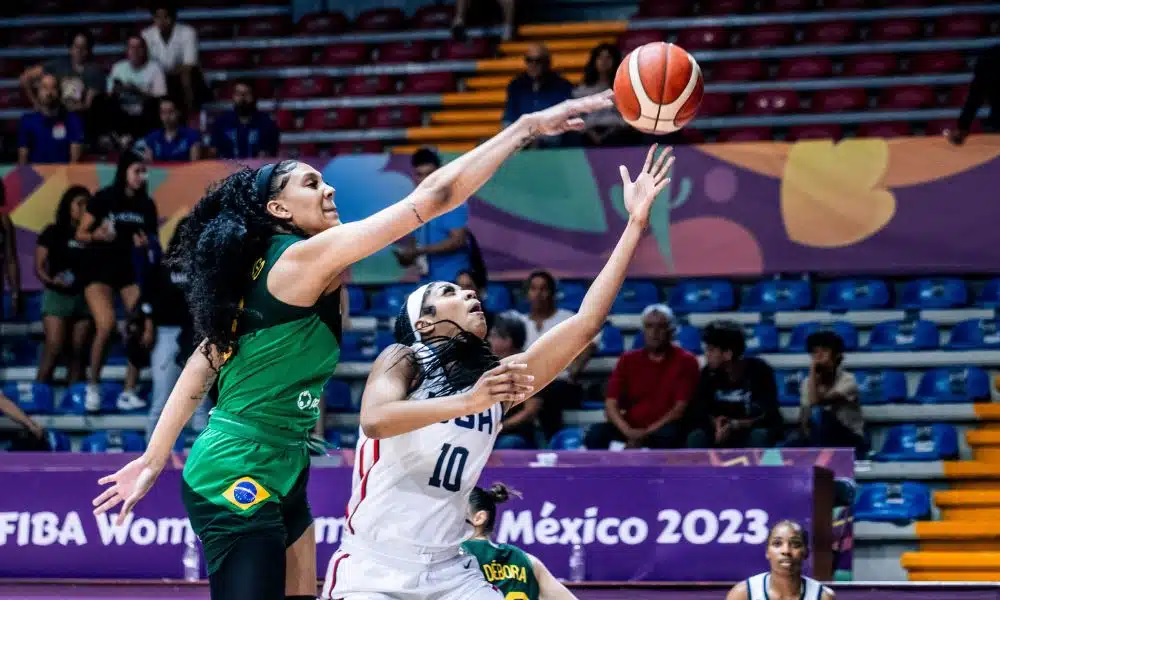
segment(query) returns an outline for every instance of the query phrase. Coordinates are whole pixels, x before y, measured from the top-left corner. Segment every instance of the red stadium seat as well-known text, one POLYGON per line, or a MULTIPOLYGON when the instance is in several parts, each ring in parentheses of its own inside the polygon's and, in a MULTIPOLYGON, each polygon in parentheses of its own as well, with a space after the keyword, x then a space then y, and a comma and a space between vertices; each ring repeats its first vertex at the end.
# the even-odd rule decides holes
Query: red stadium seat
POLYGON ((281 88, 281 96, 286 99, 302 99, 329 96, 333 94, 333 80, 329 77, 305 76, 286 79, 281 88))
POLYGON ((469 39, 463 42, 447 41, 441 49, 439 58, 447 60, 482 60, 490 57, 495 49, 490 41, 482 39, 469 39))
POLYGON ((701 144, 707 142, 706 134, 700 130, 692 128, 684 128, 680 133, 680 141, 686 144, 701 144))
POLYGON ((724 130, 719 133, 718 140, 722 142, 753 142, 770 141, 772 138, 772 131, 770 127, 750 127, 744 128, 724 130))
POLYGON ((343 13, 333 12, 318 12, 307 14, 301 17, 296 27, 296 33, 303 35, 336 34, 346 31, 348 26, 348 19, 343 13))
POLYGON ((367 114, 366 127, 371 128, 406 128, 420 125, 422 120, 422 110, 417 106, 406 105, 408 106, 384 106, 373 109, 367 114))
POLYGON ((921 7, 928 3, 929 0, 887 0, 882 4, 886 8, 900 8, 921 7))
POLYGON ((732 94, 720 93, 705 93, 701 100, 700 106, 697 116, 702 117, 713 117, 727 115, 734 111, 734 100, 732 94))
POLYGON ((749 0, 701 0, 699 10, 700 15, 713 16, 722 16, 740 14, 744 13, 748 10, 749 0))
POLYGON ((381 75, 350 76, 347 80, 341 93, 350 96, 372 96, 392 94, 395 90, 395 82, 391 77, 381 75))
POLYGON ((5 78, 15 78, 19 77, 28 62, 15 59, 4 58, 0 58, 0 77, 5 78))
POLYGON ((27 105, 23 91, 18 88, 7 88, 5 89, 0 89, 0 108, 5 109, 11 109, 24 107, 27 105))
POLYGON ((795 31, 792 25, 782 24, 766 24, 746 28, 743 32, 741 38, 741 46, 748 48, 774 47, 790 45, 795 41, 795 31))
POLYGON ((30 27, 17 30, 13 34, 12 45, 28 47, 51 46, 59 46, 67 40, 67 33, 64 29, 55 27, 30 27))
POLYGON ((657 42, 664 41, 665 35, 663 31, 657 30, 637 30, 623 33, 617 39, 617 45, 621 52, 625 55, 635 49, 651 42, 657 42))
POLYGON ((911 128, 907 122, 884 122, 880 123, 873 123, 861 125, 857 132, 857 137, 886 138, 906 137, 912 134, 911 128))
POLYGON ((871 0, 824 0, 824 7, 828 10, 852 10, 870 8, 871 0))
POLYGON ((787 132, 788 139, 794 141, 798 140, 819 139, 841 139, 843 130, 841 126, 837 124, 831 124, 823 125, 815 124, 811 125, 792 126, 787 132))
POLYGON ((831 112, 848 112, 864 110, 868 108, 868 98, 866 90, 862 88, 839 88, 817 92, 813 99, 813 111, 822 113, 831 112))
POLYGON ((260 66, 264 68, 275 68, 301 66, 309 64, 311 60, 311 48, 269 48, 260 50, 260 66))
POLYGON ((913 110, 933 107, 936 102, 934 90, 927 86, 888 87, 882 92, 877 105, 880 109, 899 110, 913 110))
POLYGON ((964 84, 951 87, 948 92, 946 101, 949 106, 958 107, 962 106, 966 102, 969 92, 969 84, 964 84))
POLYGON ((297 153, 295 157, 318 157, 321 153, 321 148, 318 143, 310 142, 304 142, 295 145, 297 153))
POLYGON ((775 12, 805 12, 812 8, 815 3, 813 0, 765 0, 763 10, 775 12))
POLYGON ((897 56, 890 54, 866 54, 856 56, 847 60, 844 65, 843 70, 844 75, 856 77, 869 76, 889 76, 896 73, 899 63, 897 56))
POLYGON ((943 17, 937 20, 935 24, 934 34, 935 38, 952 38, 956 39, 977 38, 984 36, 987 31, 987 24, 984 15, 957 15, 943 17))
MULTIPOLYGON (((102 23, 87 26, 94 39, 97 43, 119 43, 126 40, 125 29, 123 25, 115 24, 102 23)), ((199 30, 199 25, 197 28, 201 39, 205 38, 199 30)))
POLYGON ((303 125, 305 130, 343 130, 356 128, 358 124, 358 116, 356 110, 349 108, 322 108, 310 110, 305 114, 303 125))
POLYGON ((235 27, 236 23, 231 21, 204 21, 192 23, 192 25, 196 30, 199 41, 211 40, 227 40, 233 38, 236 32, 235 27))
POLYGON ((408 94, 440 94, 454 92, 456 88, 455 76, 450 72, 432 72, 428 73, 409 75, 406 79, 404 85, 404 92, 408 94))
POLYGON ((723 49, 729 47, 729 36, 727 30, 720 27, 701 27, 683 30, 678 33, 676 43, 681 47, 690 52, 695 51, 723 49))
POLYGON ((240 32, 241 36, 252 38, 270 38, 279 37, 288 34, 291 30, 291 20, 286 16, 269 16, 265 17, 247 19, 241 23, 240 32))
POLYGON ((638 18, 668 18, 685 16, 689 16, 691 13, 692 4, 690 0, 642 0, 635 16, 638 18))
POLYGON ((201 62, 204 67, 210 69, 245 69, 251 66, 252 60, 252 50, 230 49, 228 50, 215 50, 205 51, 201 53, 201 62))
POLYGON ((345 44, 329 45, 322 50, 317 64, 322 65, 344 66, 359 65, 367 62, 369 58, 369 45, 349 43, 345 44))
POLYGON ((417 29, 433 29, 446 28, 450 26, 455 16, 455 8, 447 5, 442 4, 440 5, 427 5, 420 8, 413 14, 412 23, 413 27, 417 29))
POLYGON ((859 31, 855 23, 848 21, 836 21, 832 22, 814 24, 805 29, 805 41, 812 43, 825 43, 830 44, 850 42, 856 39, 859 31))
POLYGON ((964 71, 967 66, 966 58, 958 52, 951 51, 947 52, 935 52, 918 54, 912 57, 910 68, 912 72, 920 74, 944 74, 964 71))
POLYGON ((404 29, 405 15, 402 9, 396 8, 382 8, 367 11, 359 14, 355 22, 355 30, 360 31, 392 31, 404 29))
POLYGON ((800 57, 789 59, 784 59, 780 65, 777 76, 782 79, 817 78, 831 76, 833 71, 832 61, 826 57, 800 57))
POLYGON ((746 114, 779 114, 794 113, 800 111, 800 98, 798 93, 792 90, 780 89, 773 89, 750 92, 745 99, 743 111, 746 114))
POLYGON ((331 155, 337 155, 370 154, 375 154, 383 152, 384 147, 382 142, 374 140, 368 141, 343 141, 333 143, 331 147, 331 155))
POLYGON ((402 42, 383 43, 378 50, 378 63, 399 63, 412 62, 417 63, 429 61, 431 51, 431 44, 426 41, 408 41, 402 42))
POLYGON ((278 128, 282 131, 293 131, 297 129, 297 116, 295 111, 282 109, 274 112, 274 118, 278 128))
POLYGON ((900 41, 919 39, 923 33, 922 25, 919 20, 906 18, 899 18, 877 21, 871 25, 870 39, 874 41, 900 41))
POLYGON ((717 68, 713 77, 713 81, 735 82, 760 80, 766 78, 761 60, 753 59, 726 62, 717 68))

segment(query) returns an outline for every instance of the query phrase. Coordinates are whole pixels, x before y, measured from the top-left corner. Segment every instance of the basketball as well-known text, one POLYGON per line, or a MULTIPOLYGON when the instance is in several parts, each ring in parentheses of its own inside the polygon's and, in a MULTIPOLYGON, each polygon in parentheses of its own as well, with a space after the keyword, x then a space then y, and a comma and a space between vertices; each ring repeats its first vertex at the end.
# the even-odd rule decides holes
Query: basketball
POLYGON ((689 53, 677 45, 663 42, 652 42, 635 49, 625 57, 617 70, 613 86, 616 104, 624 120, 639 131, 651 134, 664 134, 677 131, 693 119, 699 108, 703 94, 703 82, 699 65, 689 53))

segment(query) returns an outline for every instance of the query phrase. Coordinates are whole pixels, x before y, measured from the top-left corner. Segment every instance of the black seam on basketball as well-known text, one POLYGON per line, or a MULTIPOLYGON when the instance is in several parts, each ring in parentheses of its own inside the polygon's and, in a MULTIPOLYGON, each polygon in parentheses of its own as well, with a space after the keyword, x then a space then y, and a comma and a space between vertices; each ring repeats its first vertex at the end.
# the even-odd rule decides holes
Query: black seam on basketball
POLYGON ((665 86, 669 75, 672 49, 666 42, 665 44, 665 62, 660 87, 657 99, 657 111, 653 128, 653 134, 658 135, 660 116, 661 111, 664 106, 663 98, 665 86))

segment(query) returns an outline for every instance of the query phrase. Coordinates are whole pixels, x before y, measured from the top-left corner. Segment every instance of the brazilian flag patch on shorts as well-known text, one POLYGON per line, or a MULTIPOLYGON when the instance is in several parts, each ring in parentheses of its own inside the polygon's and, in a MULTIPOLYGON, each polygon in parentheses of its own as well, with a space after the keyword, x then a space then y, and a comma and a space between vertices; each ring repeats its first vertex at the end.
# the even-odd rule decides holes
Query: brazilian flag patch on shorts
POLYGON ((268 499, 270 495, 267 490, 251 477, 243 477, 238 479, 222 493, 222 497, 242 511, 246 511, 268 499))

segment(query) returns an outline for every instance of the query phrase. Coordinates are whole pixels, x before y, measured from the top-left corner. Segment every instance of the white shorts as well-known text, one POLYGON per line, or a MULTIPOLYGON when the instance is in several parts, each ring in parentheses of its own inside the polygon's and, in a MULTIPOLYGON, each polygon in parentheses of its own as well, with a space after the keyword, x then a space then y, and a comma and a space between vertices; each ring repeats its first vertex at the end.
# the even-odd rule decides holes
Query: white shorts
POLYGON ((474 556, 455 554, 431 564, 388 558, 344 545, 331 558, 320 598, 326 599, 441 600, 504 600, 503 594, 486 580, 474 556))

